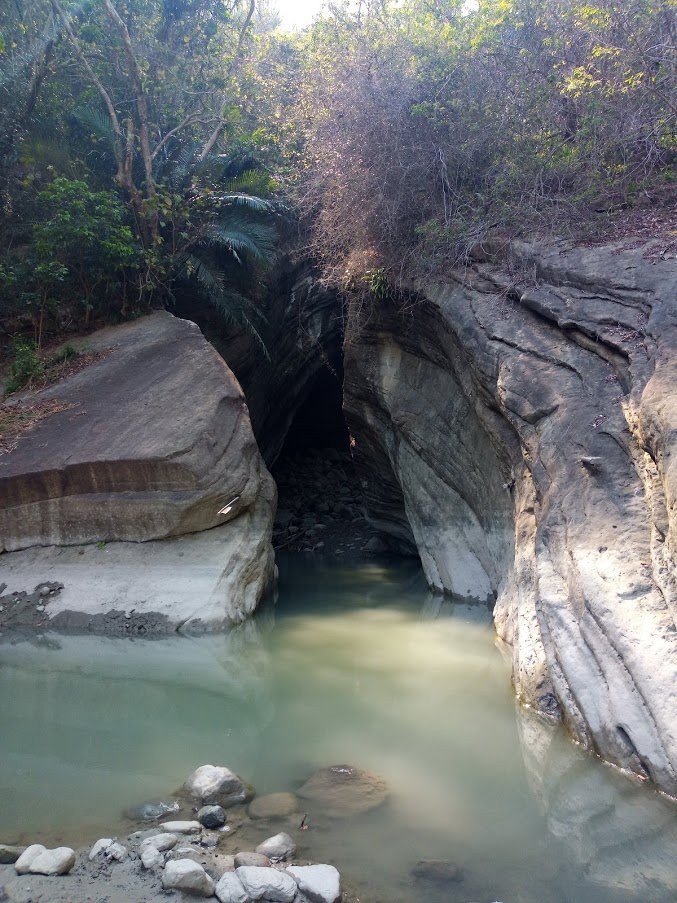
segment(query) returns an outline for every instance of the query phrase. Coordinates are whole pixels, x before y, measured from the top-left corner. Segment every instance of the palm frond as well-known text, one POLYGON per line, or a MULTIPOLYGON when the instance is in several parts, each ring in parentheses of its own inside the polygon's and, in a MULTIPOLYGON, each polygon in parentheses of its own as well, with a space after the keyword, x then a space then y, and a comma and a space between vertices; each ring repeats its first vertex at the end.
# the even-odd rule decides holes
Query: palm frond
POLYGON ((266 317, 253 301, 240 293, 227 287, 225 276, 218 268, 193 254, 186 254, 182 262, 182 272, 187 279, 194 278, 202 290, 203 295, 224 320, 246 330, 258 343, 265 357, 270 359, 261 331, 267 322, 266 317))
POLYGON ((241 194, 230 194, 218 196, 218 200, 222 203, 226 203, 238 206, 243 206, 248 208, 257 212, 274 212, 275 206, 272 202, 257 196, 239 193, 241 194))
POLYGON ((98 137, 107 141, 113 147, 115 139, 115 131, 109 114, 99 106, 82 106, 77 108, 73 111, 73 115, 78 124, 98 137))
POLYGON ((263 223, 258 223, 239 218, 232 217, 211 225, 207 229, 204 234, 203 242, 208 245, 224 248, 232 252, 236 255, 243 254, 255 259, 259 264, 270 265, 276 256, 276 232, 273 227, 263 223))

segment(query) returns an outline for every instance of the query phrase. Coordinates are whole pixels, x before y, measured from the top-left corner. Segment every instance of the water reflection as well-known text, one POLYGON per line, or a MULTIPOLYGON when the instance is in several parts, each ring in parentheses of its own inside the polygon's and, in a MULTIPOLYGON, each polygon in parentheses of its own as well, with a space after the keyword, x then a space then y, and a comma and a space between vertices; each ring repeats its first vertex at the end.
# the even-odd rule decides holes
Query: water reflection
POLYGON ((313 811, 300 855, 333 861, 356 884, 363 902, 419 903, 503 900, 512 903, 604 903, 610 901, 666 902, 675 898, 676 817, 674 809, 582 754, 556 730, 514 707, 507 666, 495 645, 489 609, 429 595, 416 569, 379 564, 336 566, 300 556, 281 560, 281 589, 277 608, 225 635, 137 640, 84 637, 4 638, 0 644, 0 841, 48 835, 72 843, 76 830, 84 837, 113 830, 122 809, 149 797, 166 796, 198 763, 227 763, 263 792, 296 789, 316 767, 345 761, 383 774, 392 790, 387 805, 358 820, 337 823, 313 811), (410 870, 421 858, 451 859, 462 870, 462 881, 441 889, 411 879, 410 870))

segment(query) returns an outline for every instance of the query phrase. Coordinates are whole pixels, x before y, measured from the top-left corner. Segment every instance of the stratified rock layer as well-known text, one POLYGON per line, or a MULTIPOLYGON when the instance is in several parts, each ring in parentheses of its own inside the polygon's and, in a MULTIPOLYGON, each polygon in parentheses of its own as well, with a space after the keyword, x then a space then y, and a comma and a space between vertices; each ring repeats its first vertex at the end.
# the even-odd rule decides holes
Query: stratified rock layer
POLYGON ((67 407, 43 420, 21 438, 14 450, 0 457, 0 533, 3 550, 15 550, 35 545, 67 545, 105 541, 148 541, 204 530, 234 519, 261 500, 271 506, 270 478, 261 460, 250 425, 247 407, 240 387, 225 363, 205 340, 196 325, 160 311, 150 317, 99 332, 86 341, 88 350, 111 349, 109 354, 74 375, 31 396, 30 404, 54 400, 67 407), (218 513, 229 505, 227 514, 218 513))
POLYGON ((4 580, 11 593, 32 593, 37 583, 51 580, 55 591, 36 610, 42 619, 58 618, 61 627, 119 633, 109 622, 112 614, 127 621, 142 616, 141 632, 216 627, 239 621, 251 613, 273 581, 272 523, 277 492, 259 453, 242 391, 230 370, 194 324, 160 311, 139 321, 100 331, 86 340, 87 351, 103 352, 94 363, 74 375, 15 403, 28 405, 55 400, 62 409, 40 421, 20 438, 15 448, 0 457, 0 550, 12 551, 2 560, 4 580))
POLYGON ((347 348, 345 406, 372 517, 395 546, 417 547, 430 585, 466 597, 496 596, 495 622, 500 636, 513 647, 513 680, 520 699, 547 714, 562 716, 575 738, 604 757, 651 780, 668 792, 677 795, 677 633, 675 627, 675 559, 677 500, 677 260, 646 261, 641 249, 540 247, 523 244, 515 247, 513 275, 485 262, 453 275, 446 284, 419 286, 421 300, 404 313, 382 308, 347 348))

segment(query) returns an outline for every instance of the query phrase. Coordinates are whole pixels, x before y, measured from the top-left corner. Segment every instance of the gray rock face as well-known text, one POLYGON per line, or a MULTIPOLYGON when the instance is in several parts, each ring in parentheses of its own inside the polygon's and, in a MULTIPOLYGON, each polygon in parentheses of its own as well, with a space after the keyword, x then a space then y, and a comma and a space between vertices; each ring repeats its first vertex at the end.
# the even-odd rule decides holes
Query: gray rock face
MULTIPOLYGON (((171 622, 198 620, 213 627, 240 620, 249 615, 272 584, 274 565, 271 538, 276 493, 274 485, 257 448, 242 391, 230 370, 193 324, 160 312, 132 323, 106 329, 87 339, 87 349, 111 352, 78 373, 26 398, 26 404, 55 403, 63 407, 26 433, 0 463, 0 550, 16 552, 5 560, 10 591, 31 591, 37 581, 58 573, 64 588, 58 598, 58 610, 99 614, 109 610, 111 597, 125 610, 167 612, 171 622), (202 554, 193 534, 215 527, 223 531, 212 570, 203 575, 196 568, 191 586, 175 558, 183 552, 202 554), (168 554, 160 540, 183 537, 194 542, 188 550, 174 547, 168 554), (92 561, 79 555, 78 544, 90 544, 89 553, 104 570, 92 581, 92 561), (153 543, 139 550, 139 541, 153 543)), ((49 598, 42 616, 51 617, 56 608, 49 598)))
POLYGON ((247 790, 241 779, 229 769, 221 766, 202 765, 186 781, 185 790, 191 797, 200 801, 203 805, 212 806, 220 806, 225 808, 245 802, 247 798, 247 790))
POLYGON ((26 848, 22 846, 16 846, 4 844, 0 844, 0 864, 12 864, 17 861, 26 848))
POLYGON ((290 875, 272 868, 246 867, 241 867, 236 869, 235 873, 242 884, 247 895, 254 901, 261 900, 270 901, 270 903, 292 903, 297 893, 297 883, 290 875))
POLYGON ((180 859, 167 862, 162 877, 162 885, 165 890, 176 889, 191 895, 205 897, 213 896, 215 888, 214 883, 201 865, 189 859, 180 859))
POLYGON ((341 900, 340 877, 338 870, 330 865, 319 864, 308 866, 290 866, 286 870, 295 880, 301 893, 312 903, 337 903, 341 900))
POLYGON ((272 860, 282 860, 287 859, 294 855, 297 849, 296 844, 289 834, 282 832, 267 839, 256 847, 256 852, 265 856, 272 860))
POLYGON ((677 632, 675 628, 675 549, 677 542, 677 260, 646 261, 640 249, 515 246, 515 268, 524 278, 507 277, 497 266, 479 263, 441 285, 420 285, 421 300, 407 320, 393 310, 382 309, 347 348, 345 406, 372 519, 395 546, 417 548, 431 587, 470 598, 496 597, 495 620, 499 635, 513 647, 513 680, 519 698, 547 715, 561 716, 578 742, 677 795, 677 632))
POLYGON ((347 817, 364 813, 381 805, 388 796, 387 783, 379 775, 348 765, 337 765, 320 769, 298 790, 299 796, 320 805, 324 814, 336 817, 347 817))

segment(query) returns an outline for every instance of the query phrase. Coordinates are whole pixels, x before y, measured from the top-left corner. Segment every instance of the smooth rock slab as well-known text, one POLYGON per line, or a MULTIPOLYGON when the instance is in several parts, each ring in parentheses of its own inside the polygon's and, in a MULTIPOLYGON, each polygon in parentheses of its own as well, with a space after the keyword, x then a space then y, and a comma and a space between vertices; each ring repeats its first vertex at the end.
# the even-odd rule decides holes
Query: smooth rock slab
POLYGON ((217 805, 227 808, 245 802, 247 798, 247 790, 241 779, 228 768, 221 766, 215 766, 207 764, 200 767, 189 777, 185 784, 185 790, 193 798, 198 800, 204 805, 217 805))
POLYGON ((245 890, 242 883, 235 873, 231 872, 226 872, 220 879, 216 885, 215 892, 216 896, 221 903, 248 903, 251 899, 245 890))
POLYGON ((30 874, 55 875, 67 874, 73 867, 76 861, 76 856, 73 849, 65 847, 60 847, 52 849, 47 849, 37 855, 32 861, 29 868, 30 874))
POLYGON ((251 803, 248 810, 250 817, 254 819, 279 818, 283 818, 294 814, 299 811, 299 802, 297 797, 291 793, 283 792, 279 792, 256 797, 251 803))
POLYGON ((238 867, 235 873, 241 882, 246 893, 253 901, 264 900, 273 903, 292 903, 297 893, 297 885, 295 880, 285 872, 271 868, 251 867, 238 867))
POLYGON ((270 859, 279 860, 290 858, 297 850, 296 844, 289 834, 282 832, 267 839, 256 847, 256 852, 262 854, 270 859))
POLYGON ((341 899, 340 878, 338 870, 331 865, 319 864, 308 866, 290 866, 286 870, 295 880, 300 891, 313 903, 337 903, 341 899))
POLYGON ((189 859, 170 860, 166 865, 163 873, 162 882, 164 890, 177 889, 196 896, 209 897, 213 895, 215 888, 214 883, 201 865, 189 859))
POLYGON ((18 875, 28 874, 33 861, 40 855, 46 851, 46 848, 40 844, 32 844, 27 847, 15 863, 15 869, 18 875))
POLYGON ((201 824, 197 821, 171 821, 169 822, 165 822, 159 825, 162 830, 174 834, 198 834, 201 830, 201 824))
POLYGON ((381 805, 388 796, 387 784, 381 776, 358 768, 346 765, 337 765, 320 769, 299 789, 299 796, 322 805, 325 815, 340 817, 346 817, 364 813, 381 805))

